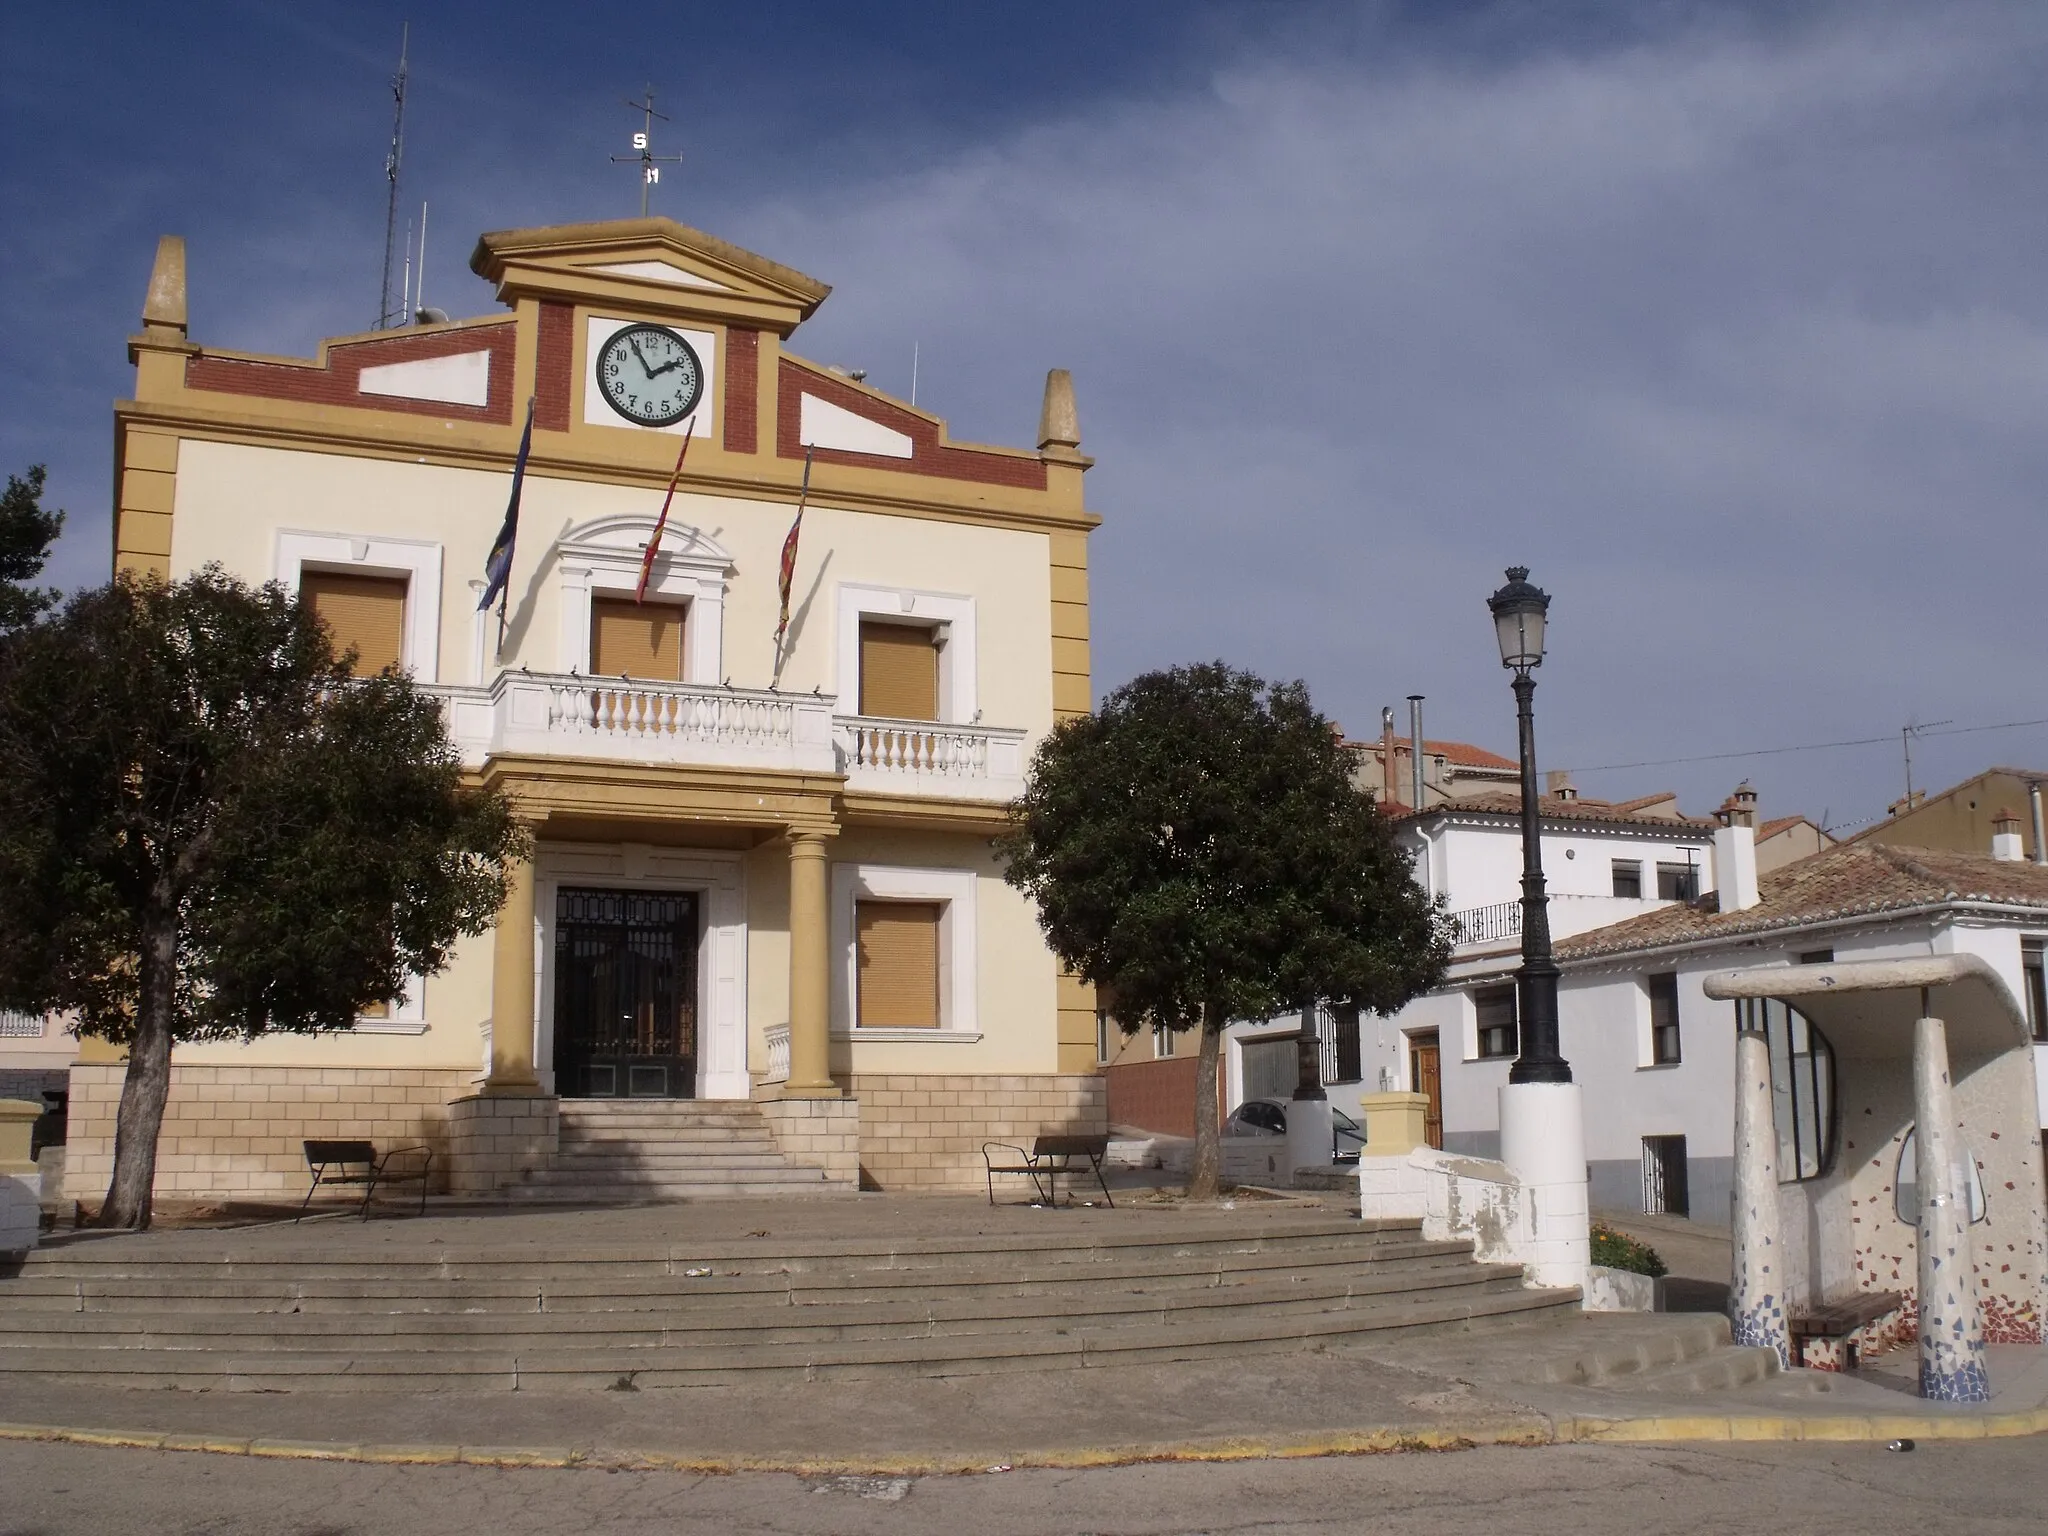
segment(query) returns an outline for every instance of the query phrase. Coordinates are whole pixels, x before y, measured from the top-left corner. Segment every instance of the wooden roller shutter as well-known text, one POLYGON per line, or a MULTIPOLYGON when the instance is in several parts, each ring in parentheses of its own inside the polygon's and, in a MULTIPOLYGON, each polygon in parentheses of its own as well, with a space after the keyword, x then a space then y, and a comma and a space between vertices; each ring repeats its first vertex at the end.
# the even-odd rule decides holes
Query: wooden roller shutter
POLYGON ((939 982, 940 903, 872 902, 857 903, 858 957, 858 1024, 865 1027, 936 1028, 940 1025, 939 982))
POLYGON ((326 625, 337 656, 353 647, 358 653, 354 669, 357 676, 370 676, 402 662, 407 578, 311 571, 301 573, 300 597, 326 625))
POLYGON ((863 622, 860 627, 860 714, 864 716, 935 722, 939 717, 939 646, 933 629, 882 622, 863 622))
POLYGON ((678 681, 683 679, 683 635, 685 611, 680 605, 652 603, 640 605, 628 599, 592 598, 591 669, 592 675, 678 681))

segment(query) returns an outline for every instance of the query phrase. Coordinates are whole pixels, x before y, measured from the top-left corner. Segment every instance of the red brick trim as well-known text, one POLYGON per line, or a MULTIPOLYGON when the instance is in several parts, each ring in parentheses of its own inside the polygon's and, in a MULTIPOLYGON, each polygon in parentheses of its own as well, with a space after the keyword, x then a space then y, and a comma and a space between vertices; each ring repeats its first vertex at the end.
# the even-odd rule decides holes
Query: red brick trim
POLYGON ((1041 460, 940 444, 938 426, 927 418, 889 404, 822 370, 784 358, 778 376, 777 456, 802 460, 805 453, 800 437, 801 395, 809 393, 912 438, 913 457, 906 461, 823 448, 816 451, 817 462, 875 468, 1039 491, 1047 489, 1046 466, 1041 460))
POLYGON ((185 382, 190 389, 471 421, 504 423, 511 422, 516 329, 510 321, 422 335, 402 334, 329 347, 325 363, 272 362, 202 355, 187 359, 185 382), (488 400, 483 407, 361 393, 358 380, 364 367, 453 356, 481 349, 491 352, 488 400))
POLYGON ((540 306, 536 360, 536 426, 542 430, 565 431, 569 429, 571 404, 573 394, 574 314, 573 305, 543 302, 540 306))
POLYGON ((759 333, 755 330, 735 327, 727 329, 724 434, 724 446, 727 452, 752 454, 758 452, 758 399, 759 333))

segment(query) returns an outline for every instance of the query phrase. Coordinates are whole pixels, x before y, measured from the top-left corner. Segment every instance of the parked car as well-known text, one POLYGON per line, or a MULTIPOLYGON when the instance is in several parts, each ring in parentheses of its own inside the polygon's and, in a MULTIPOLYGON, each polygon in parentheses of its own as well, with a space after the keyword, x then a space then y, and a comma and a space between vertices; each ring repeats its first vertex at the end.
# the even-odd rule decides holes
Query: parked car
MULTIPOLYGON (((1286 1135, 1288 1099, 1270 1098, 1247 1099, 1231 1112, 1220 1128, 1223 1136, 1263 1136, 1286 1135)), ((1355 1119, 1338 1107, 1330 1105, 1333 1127, 1333 1162, 1357 1162, 1365 1139, 1364 1130, 1355 1119)))

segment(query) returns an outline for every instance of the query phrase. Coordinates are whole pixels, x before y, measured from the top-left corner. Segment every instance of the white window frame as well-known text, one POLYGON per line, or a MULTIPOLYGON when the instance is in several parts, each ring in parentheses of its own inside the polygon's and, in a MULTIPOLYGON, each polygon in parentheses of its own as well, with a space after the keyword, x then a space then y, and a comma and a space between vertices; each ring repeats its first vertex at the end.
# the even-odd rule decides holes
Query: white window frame
MULTIPOLYGON (((573 530, 558 542, 560 630, 560 670, 589 676, 591 663, 591 617, 594 596, 629 597, 637 590, 645 547, 656 525, 653 515, 631 514, 603 518, 573 530)), ((647 591, 669 606, 684 605, 684 683, 715 687, 724 680, 722 648, 723 610, 732 561, 728 553, 696 528, 672 521, 665 530, 647 591)))
POLYGON ((873 1041, 878 1040, 955 1044, 980 1040, 977 1003, 976 873, 968 870, 841 862, 832 866, 830 939, 833 957, 831 1005, 832 1037, 839 1040, 873 1041), (940 903, 941 909, 939 943, 939 1024, 938 1028, 858 1027, 856 1009, 858 970, 856 907, 861 900, 940 903))
POLYGON ((432 542, 282 529, 277 536, 274 576, 294 596, 298 595, 305 570, 407 579, 408 586, 402 635, 401 663, 418 683, 438 683, 443 547, 432 542))
POLYGON ((424 1035, 429 1029, 424 1007, 424 978, 415 974, 408 977, 402 993, 393 1001, 386 1017, 357 1016, 353 1028, 355 1034, 424 1035))
POLYGON ((836 588, 837 687, 836 714, 857 717, 860 703, 860 627, 864 617, 934 629, 939 644, 939 724, 971 724, 978 718, 976 603, 973 597, 925 591, 842 583, 836 588))

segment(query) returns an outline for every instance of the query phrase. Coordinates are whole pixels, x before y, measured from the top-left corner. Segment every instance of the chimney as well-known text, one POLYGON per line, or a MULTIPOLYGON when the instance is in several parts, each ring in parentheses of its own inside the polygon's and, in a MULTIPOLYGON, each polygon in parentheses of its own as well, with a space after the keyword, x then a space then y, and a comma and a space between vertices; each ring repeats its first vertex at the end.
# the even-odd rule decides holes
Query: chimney
POLYGON ((1714 834, 1714 867, 1719 910, 1724 913, 1750 909, 1760 901, 1754 827, 1733 819, 1739 810, 1731 815, 1731 824, 1718 828, 1714 834))
POLYGON ((1577 801, 1578 792, 1572 783, 1569 771, 1563 770, 1553 770, 1546 773, 1545 795, 1566 802, 1577 801))
POLYGON ((1408 695, 1410 707, 1411 749, 1411 791, 1413 808, 1420 812, 1426 805, 1424 756, 1425 750, 1422 717, 1423 695, 1408 695))
POLYGON ((2018 815, 2007 807, 2000 807, 1993 820, 1992 857, 1998 861, 2024 861, 2025 853, 2018 815))
POLYGON ((181 236, 165 235, 160 238, 145 299, 142 318, 145 332, 157 336, 170 335, 182 340, 186 336, 188 321, 185 243, 181 236))
POLYGON ((1382 777, 1382 789, 1381 804, 1389 806, 1400 804, 1399 782, 1393 709, 1387 705, 1382 712, 1382 727, 1380 748, 1382 777))

